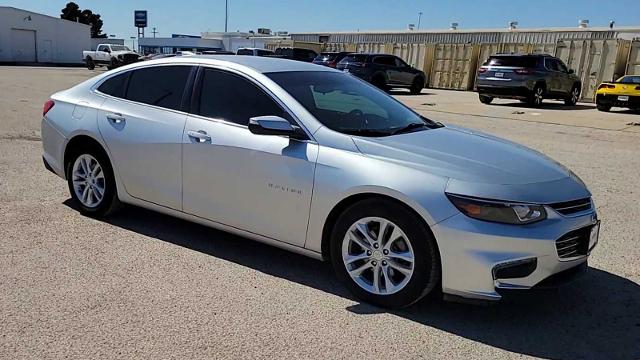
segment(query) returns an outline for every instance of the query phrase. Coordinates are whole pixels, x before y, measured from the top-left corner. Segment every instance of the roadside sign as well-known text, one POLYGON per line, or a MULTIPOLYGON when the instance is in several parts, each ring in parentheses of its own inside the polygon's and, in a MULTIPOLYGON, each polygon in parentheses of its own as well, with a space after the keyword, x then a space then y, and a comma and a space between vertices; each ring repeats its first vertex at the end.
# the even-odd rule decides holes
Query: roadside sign
POLYGON ((135 27, 142 28, 148 27, 147 26, 147 11, 145 10, 135 10, 134 13, 134 23, 135 27))

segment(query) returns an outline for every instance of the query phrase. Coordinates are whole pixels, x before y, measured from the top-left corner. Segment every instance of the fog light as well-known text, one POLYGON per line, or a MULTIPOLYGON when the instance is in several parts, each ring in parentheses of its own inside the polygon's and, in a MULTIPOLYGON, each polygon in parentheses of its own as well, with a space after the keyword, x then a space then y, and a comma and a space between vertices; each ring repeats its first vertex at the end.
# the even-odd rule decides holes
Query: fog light
POLYGON ((537 258, 528 259, 515 261, 501 264, 497 265, 493 268, 493 279, 505 279, 522 278, 526 277, 530 275, 534 272, 537 267, 537 258))

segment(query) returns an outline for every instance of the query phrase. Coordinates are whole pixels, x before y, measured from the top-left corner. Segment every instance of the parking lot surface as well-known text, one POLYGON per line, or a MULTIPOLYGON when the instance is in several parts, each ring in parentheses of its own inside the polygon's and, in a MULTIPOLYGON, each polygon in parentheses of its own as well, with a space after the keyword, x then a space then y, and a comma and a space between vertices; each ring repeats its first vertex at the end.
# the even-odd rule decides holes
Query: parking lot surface
POLYGON ((552 359, 640 359, 640 125, 640 114, 627 111, 600 113, 588 102, 571 108, 550 100, 540 109, 527 108, 518 102, 497 100, 495 105, 481 105, 475 93, 425 89, 417 97, 400 90, 391 94, 426 116, 442 122, 480 130, 533 147, 569 167, 585 181, 593 193, 602 223, 600 242, 590 259, 591 270, 583 278, 559 291, 488 307, 425 300, 408 309, 390 312, 356 301, 336 279, 330 265, 231 235, 131 206, 107 222, 81 216, 72 206, 66 183, 44 169, 41 158, 40 125, 42 105, 51 93, 72 86, 98 73, 84 69, 0 67, 0 324, 0 358, 411 358, 507 358, 536 357, 552 359))

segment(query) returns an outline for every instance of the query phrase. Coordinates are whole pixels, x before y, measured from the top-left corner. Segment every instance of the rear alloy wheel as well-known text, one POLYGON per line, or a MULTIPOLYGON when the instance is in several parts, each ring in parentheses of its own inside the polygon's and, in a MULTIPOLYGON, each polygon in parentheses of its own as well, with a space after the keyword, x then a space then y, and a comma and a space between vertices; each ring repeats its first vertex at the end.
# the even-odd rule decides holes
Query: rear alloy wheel
POLYGON ((429 293, 440 283, 440 265, 437 248, 432 235, 421 221, 411 212, 404 207, 388 201, 373 199, 363 201, 348 208, 338 220, 332 234, 331 255, 334 268, 337 274, 357 297, 365 301, 379 306, 395 308, 408 306, 416 302, 429 293))
POLYGON ((537 84, 533 91, 528 100, 528 104, 537 107, 541 106, 544 99, 544 96, 545 88, 537 84))
POLYGON ((580 88, 576 86, 574 86, 571 91, 570 95, 569 96, 565 101, 565 105, 572 106, 576 105, 579 99, 580 95, 580 88))
POLYGON ((486 104, 491 104, 491 102, 495 99, 491 96, 485 95, 479 95, 479 99, 481 103, 486 104))
POLYGON ((67 177, 69 189, 72 197, 78 206, 81 213, 90 216, 100 217, 109 215, 119 208, 120 204, 117 195, 115 181, 110 163, 104 154, 93 149, 80 150, 73 158, 67 167, 67 177))
POLYGON ((424 80, 420 77, 416 77, 413 82, 410 89, 410 93, 413 95, 417 95, 421 93, 421 92, 424 87, 424 80))
POLYGON ((597 110, 604 112, 609 112, 611 110, 612 106, 607 104, 598 103, 596 104, 597 110))

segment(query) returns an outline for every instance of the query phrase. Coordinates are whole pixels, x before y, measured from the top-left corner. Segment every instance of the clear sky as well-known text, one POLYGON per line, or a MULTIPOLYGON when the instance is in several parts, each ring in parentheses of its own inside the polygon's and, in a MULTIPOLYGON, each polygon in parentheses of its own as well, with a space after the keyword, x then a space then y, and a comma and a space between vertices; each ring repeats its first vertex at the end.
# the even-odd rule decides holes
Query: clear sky
MULTIPOLYGON (((546 27, 575 27, 580 19, 589 19, 592 26, 607 26, 612 19, 620 26, 640 26, 640 0, 394 0, 229 0, 229 31, 249 31, 261 27, 292 32, 321 31, 389 30, 404 30, 409 23, 417 24, 418 12, 422 12, 421 28, 443 29, 449 27, 450 22, 459 22, 460 29, 493 28, 505 28, 510 20, 519 21, 519 28, 546 27)), ((102 15, 104 23, 103 32, 127 39, 137 33, 133 25, 133 9, 149 10, 149 27, 146 36, 150 36, 151 27, 156 27, 160 38, 175 33, 199 35, 202 31, 222 31, 224 27, 224 0, 76 0, 82 9, 87 8, 102 15)), ((0 0, 0 5, 12 6, 57 17, 68 0, 0 0)))

